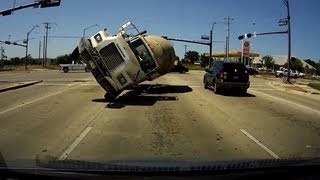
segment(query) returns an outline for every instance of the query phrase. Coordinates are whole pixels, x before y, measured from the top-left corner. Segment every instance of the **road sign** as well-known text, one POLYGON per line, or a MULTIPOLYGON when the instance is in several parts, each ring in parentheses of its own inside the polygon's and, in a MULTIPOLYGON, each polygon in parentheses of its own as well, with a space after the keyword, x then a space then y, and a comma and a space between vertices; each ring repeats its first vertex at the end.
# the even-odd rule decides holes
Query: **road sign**
POLYGON ((206 40, 210 40, 210 37, 206 35, 202 35, 201 38, 201 39, 206 40))
POLYGON ((248 41, 243 41, 243 54, 249 54, 250 52, 250 42, 248 41))

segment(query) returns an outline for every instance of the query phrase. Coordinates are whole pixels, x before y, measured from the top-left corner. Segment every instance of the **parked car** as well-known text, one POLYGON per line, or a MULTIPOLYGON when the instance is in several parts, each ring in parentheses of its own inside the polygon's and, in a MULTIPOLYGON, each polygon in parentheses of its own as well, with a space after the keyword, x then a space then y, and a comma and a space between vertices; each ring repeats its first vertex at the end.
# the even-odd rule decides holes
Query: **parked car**
POLYGON ((249 75, 255 75, 259 73, 257 70, 251 67, 247 68, 247 71, 249 75))
POLYGON ((300 78, 304 78, 305 77, 305 73, 300 72, 298 75, 300 78))
MULTIPOLYGON (((283 76, 287 76, 288 72, 288 70, 286 69, 281 69, 283 70, 279 70, 275 71, 275 77, 279 77, 282 78, 283 76)), ((298 78, 299 74, 297 71, 294 71, 290 70, 290 77, 293 77, 294 79, 298 78)))
POLYGON ((180 64, 176 65, 174 65, 174 66, 170 71, 170 72, 174 72, 185 73, 189 71, 190 70, 186 67, 180 64))
POLYGON ((316 79, 320 79, 320 76, 315 74, 314 73, 311 77, 316 79))
POLYGON ((71 69, 71 71, 79 71, 84 70, 86 72, 90 72, 90 70, 88 66, 86 65, 88 64, 86 64, 81 61, 79 62, 81 63, 76 63, 73 61, 72 60, 72 64, 60 64, 60 71, 61 69, 64 73, 68 73, 71 69))
POLYGON ((210 87, 212 87, 214 92, 217 93, 223 92, 223 90, 238 90, 239 93, 244 94, 246 93, 250 85, 249 76, 248 72, 246 68, 243 64, 238 63, 224 62, 216 62, 210 69, 206 69, 206 72, 203 79, 204 87, 206 89, 210 87))

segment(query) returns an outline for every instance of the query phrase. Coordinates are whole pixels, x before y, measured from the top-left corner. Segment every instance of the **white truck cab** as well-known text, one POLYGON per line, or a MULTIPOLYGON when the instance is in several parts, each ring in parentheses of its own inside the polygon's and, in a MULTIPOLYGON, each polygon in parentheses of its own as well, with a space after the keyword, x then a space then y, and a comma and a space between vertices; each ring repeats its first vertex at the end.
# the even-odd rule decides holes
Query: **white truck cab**
POLYGON ((92 74, 93 74, 97 81, 107 92, 106 96, 109 96, 111 99, 116 97, 122 91, 140 83, 146 80, 152 80, 168 72, 173 65, 175 58, 175 53, 170 43, 166 39, 157 36, 145 35, 145 31, 133 36, 127 35, 124 30, 127 26, 131 25, 131 23, 125 23, 120 29, 117 35, 112 35, 105 29, 98 32, 88 39, 82 38, 78 46, 79 53, 83 60, 90 66, 92 74))

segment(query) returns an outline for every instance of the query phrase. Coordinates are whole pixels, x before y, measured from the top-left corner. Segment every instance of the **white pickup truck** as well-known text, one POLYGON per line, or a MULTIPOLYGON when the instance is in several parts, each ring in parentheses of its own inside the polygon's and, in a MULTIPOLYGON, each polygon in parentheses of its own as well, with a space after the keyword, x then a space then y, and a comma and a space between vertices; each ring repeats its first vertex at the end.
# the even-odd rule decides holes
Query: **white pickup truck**
POLYGON ((68 73, 70 71, 79 71, 84 70, 86 72, 90 72, 89 66, 81 61, 79 62, 81 63, 76 63, 73 61, 72 60, 72 64, 60 64, 60 71, 61 69, 64 73, 68 73))
MULTIPOLYGON (((286 69, 281 69, 283 70, 279 70, 275 71, 275 77, 279 77, 281 78, 285 76, 287 76, 288 72, 288 70, 286 69)), ((295 79, 299 77, 299 72, 290 70, 290 77, 293 77, 295 79)))

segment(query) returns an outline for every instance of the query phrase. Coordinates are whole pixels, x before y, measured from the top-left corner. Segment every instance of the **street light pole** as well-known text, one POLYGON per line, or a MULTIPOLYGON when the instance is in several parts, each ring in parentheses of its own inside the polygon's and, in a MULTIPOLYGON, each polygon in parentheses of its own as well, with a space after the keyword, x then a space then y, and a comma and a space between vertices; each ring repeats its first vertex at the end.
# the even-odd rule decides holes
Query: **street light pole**
POLYGON ((27 32, 27 37, 25 42, 26 44, 25 48, 26 46, 25 62, 24 60, 25 66, 25 70, 27 70, 27 65, 28 61, 27 63, 28 51, 28 46, 29 36, 32 31, 37 27, 40 27, 37 25, 35 26, 33 26, 31 30, 27 32))
POLYGON ((89 26, 85 28, 84 27, 83 34, 83 38, 85 38, 85 34, 86 30, 90 29, 90 28, 98 26, 98 24, 94 24, 94 25, 89 26))

